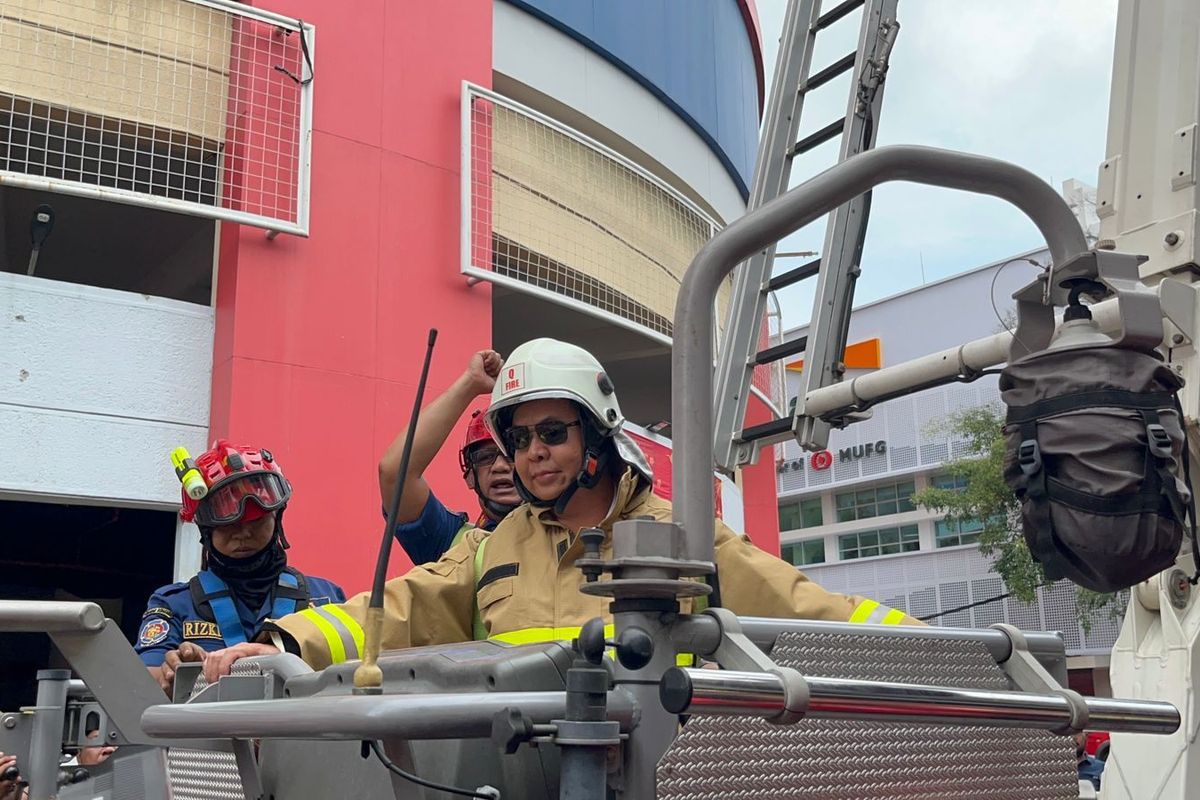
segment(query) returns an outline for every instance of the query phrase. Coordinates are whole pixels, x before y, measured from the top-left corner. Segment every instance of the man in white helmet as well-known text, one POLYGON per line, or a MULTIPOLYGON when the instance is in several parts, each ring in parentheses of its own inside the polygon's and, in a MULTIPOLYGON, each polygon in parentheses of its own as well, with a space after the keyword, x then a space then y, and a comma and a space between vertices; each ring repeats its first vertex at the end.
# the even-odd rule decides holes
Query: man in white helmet
MULTIPOLYGON (((621 430, 624 422, 612 383, 600 363, 583 348, 551 339, 537 339, 517 347, 501 369, 487 414, 488 427, 514 464, 517 487, 524 501, 490 533, 472 529, 437 562, 421 565, 386 585, 383 650, 488 638, 514 643, 572 639, 586 620, 599 616, 611 622, 608 599, 580 593, 583 576, 574 563, 585 552, 576 534, 585 527, 599 527, 609 534, 601 554, 610 559, 613 522, 647 515, 660 520, 671 519, 671 503, 651 493, 651 472, 639 447, 621 430)), ((716 520, 715 556, 724 606, 740 615, 817 619, 882 624, 921 624, 915 619, 866 598, 827 592, 787 563, 763 551, 716 520)), ((210 655, 204 670, 211 680, 226 672, 236 658, 286 648, 317 668, 359 657, 368 596, 364 593, 341 605, 311 609, 273 621, 272 645, 243 645, 210 655)), ((690 601, 684 600, 681 611, 691 611, 690 601)))

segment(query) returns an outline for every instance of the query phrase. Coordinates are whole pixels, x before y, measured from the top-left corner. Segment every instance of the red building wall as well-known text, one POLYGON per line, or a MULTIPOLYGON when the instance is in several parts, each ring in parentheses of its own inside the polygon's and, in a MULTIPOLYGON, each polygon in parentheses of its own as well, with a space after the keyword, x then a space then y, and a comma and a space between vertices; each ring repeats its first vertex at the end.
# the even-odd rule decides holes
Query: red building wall
MULTIPOLYGON (((775 555, 780 554, 780 538, 776 467, 773 447, 763 448, 757 464, 743 468, 742 481, 744 512, 747 534, 758 547, 775 555)), ((773 418, 773 414, 758 396, 750 394, 744 426, 750 426, 767 422, 773 418)))
MULTIPOLYGON (((321 0, 287 0, 286 7, 254 3, 316 25, 310 236, 266 238, 260 229, 223 224, 218 269, 211 434, 273 449, 296 491, 285 522, 293 546, 289 561, 302 570, 333 579, 351 593, 366 589, 383 527, 377 484, 377 459, 390 440, 404 427, 411 409, 428 327, 438 327, 439 337, 429 381, 430 399, 462 370, 470 353, 491 343, 490 287, 483 283, 469 288, 459 272, 459 115, 462 80, 491 86, 491 0, 433 3, 410 0, 359 0, 352 10, 321 0)), ((434 462, 429 480, 451 507, 474 508, 456 467, 451 447, 434 462)), ((403 572, 409 565, 397 546, 391 574, 403 572)))
MULTIPOLYGON (((254 3, 315 24, 310 236, 266 238, 260 229, 222 225, 218 271, 210 433, 273 449, 296 491, 285 522, 293 546, 289 561, 301 570, 333 579, 352 594, 367 588, 383 526, 377 487, 377 461, 384 448, 408 422, 428 328, 440 329, 426 402, 457 376, 473 351, 491 344, 490 285, 468 286, 459 273, 460 82, 491 86, 492 0, 433 3, 410 0, 361 0, 351 12, 322 0, 287 0, 286 7, 254 3)), ((779 552, 774 466, 768 453, 760 463, 745 473, 744 494, 747 533, 765 550, 779 552)), ((448 507, 474 511, 477 503, 461 482, 453 441, 426 474, 448 507)), ((402 574, 410 564, 396 546, 390 575, 402 574)), ((268 131, 251 131, 241 145, 251 151, 268 131)), ((767 413, 757 399, 751 401, 750 424, 767 413)))

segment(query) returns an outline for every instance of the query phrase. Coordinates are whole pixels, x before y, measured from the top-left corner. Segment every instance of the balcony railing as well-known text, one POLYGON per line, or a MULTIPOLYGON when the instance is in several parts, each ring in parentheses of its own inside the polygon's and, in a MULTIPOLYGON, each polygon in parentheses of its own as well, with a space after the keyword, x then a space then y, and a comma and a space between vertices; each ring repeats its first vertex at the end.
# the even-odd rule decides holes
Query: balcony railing
POLYGON ((314 31, 310 24, 228 0, 114 0, 100 4, 87 0, 14 0, 0 9, 0 185, 83 196, 232 221, 299 235, 307 235, 314 31))

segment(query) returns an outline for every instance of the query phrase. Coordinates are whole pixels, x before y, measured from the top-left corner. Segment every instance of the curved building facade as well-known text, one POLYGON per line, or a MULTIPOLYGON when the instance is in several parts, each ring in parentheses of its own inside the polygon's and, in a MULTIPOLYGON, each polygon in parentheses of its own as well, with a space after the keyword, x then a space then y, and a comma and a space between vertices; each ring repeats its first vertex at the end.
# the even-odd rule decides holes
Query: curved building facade
MULTIPOLYGON (((0 260, 7 312, 0 321, 0 520, 79 539, 96 525, 113 537, 138 535, 138 551, 97 555, 107 571, 137 574, 111 603, 117 618, 135 623, 148 589, 195 570, 199 555, 195 530, 177 524, 178 489, 166 456, 175 444, 198 450, 216 436, 271 447, 296 489, 286 517, 296 565, 358 590, 368 581, 382 523, 376 476, 378 456, 408 421, 428 328, 440 330, 429 382, 430 398, 457 377, 474 351, 491 345, 504 352, 531 336, 556 336, 590 348, 610 369, 630 421, 648 430, 670 422, 670 326, 680 275, 712 232, 742 214, 755 154, 763 91, 760 39, 752 0, 680 4, 598 0, 463 0, 453 3, 369 0, 348 11, 321 1, 128 0, 116 10, 129 19, 92 18, 85 0, 48 0, 30 14, 0 20, 0 50, 60 54, 23 71, 0 57, 0 128, 11 144, 0 164, 0 260), (42 204, 54 207, 54 232, 35 258, 28 247, 28 222, 42 204), (65 522, 67 509, 90 509, 87 524, 65 522), (108 61, 86 61, 91 45, 103 46, 108 61), (80 468, 101 453, 103 469, 80 468), (203 29, 202 43, 183 34, 203 29)), ((729 487, 748 533, 767 550, 779 548, 774 461, 769 455, 729 487)), ((448 506, 471 510, 476 502, 459 478, 453 439, 426 476, 448 506)), ((83 575, 98 562, 66 565, 45 554, 16 555, 47 566, 26 594, 41 597, 53 574, 83 575)), ((75 597, 99 597, 97 586, 78 576, 57 587, 75 597)), ((768 414, 768 391, 751 400, 751 422, 768 414)))

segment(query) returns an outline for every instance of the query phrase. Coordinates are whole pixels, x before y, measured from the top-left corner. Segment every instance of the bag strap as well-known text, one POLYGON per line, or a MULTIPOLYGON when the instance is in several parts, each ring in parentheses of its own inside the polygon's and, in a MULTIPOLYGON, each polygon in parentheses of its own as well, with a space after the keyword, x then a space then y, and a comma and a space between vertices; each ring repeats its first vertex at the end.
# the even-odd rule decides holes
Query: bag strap
MULTIPOLYGON (((1174 477, 1166 467, 1170 462, 1170 440, 1163 428, 1162 437, 1158 439, 1159 449, 1155 454, 1157 461, 1159 453, 1166 452, 1165 464, 1156 465, 1160 471, 1166 470, 1166 477, 1162 478, 1164 485, 1164 493, 1169 492, 1168 498, 1172 501, 1172 510, 1187 532, 1192 545, 1194 575, 1188 580, 1192 586, 1200 583, 1200 543, 1197 532, 1197 516, 1194 490, 1190 473, 1190 449, 1187 432, 1186 419, 1177 393, 1172 399, 1183 435, 1182 461, 1184 481, 1189 491, 1189 497, 1185 504, 1179 494, 1174 477), (1165 442, 1165 451, 1160 445, 1165 442)), ((1158 437, 1157 431, 1152 434, 1150 430, 1150 421, 1147 419, 1147 434, 1149 443, 1152 435, 1158 437)), ((1154 422, 1158 421, 1155 411, 1154 422)))
POLYGON ((1195 573, 1189 581, 1192 585, 1200 584, 1200 543, 1197 532, 1197 515, 1195 497, 1190 471, 1190 446, 1188 440, 1186 419, 1177 393, 1174 398, 1174 404, 1184 435, 1184 443, 1182 456, 1184 477, 1185 483, 1189 490, 1188 510, 1190 515, 1190 525, 1185 526, 1192 542, 1195 573))
POLYGON ((1006 424, 1019 424, 1073 411, 1098 408, 1124 408, 1136 410, 1153 410, 1171 407, 1175 394, 1167 392, 1137 393, 1126 390, 1109 389, 1073 393, 1046 399, 1022 406, 1009 406, 1006 417, 1006 424))
POLYGON ((1047 581, 1056 581, 1067 576, 1066 564, 1078 574, 1098 578, 1095 572, 1069 549, 1059 546, 1051 512, 1050 502, 1054 495, 1045 471, 1043 458, 1037 440, 1037 419, 1021 422, 1022 441, 1018 451, 1018 462, 1024 477, 1025 499, 1029 501, 1025 510, 1034 527, 1033 538, 1026 537, 1032 556, 1041 566, 1047 581))
POLYGON ((307 606, 310 598, 304 576, 291 568, 286 568, 280 574, 276 588, 271 612, 272 618, 277 619, 296 612, 307 606))
POLYGON ((1034 418, 1020 422, 1021 440, 1018 450, 1018 464, 1024 478, 1024 493, 1029 502, 1027 511, 1034 524, 1034 535, 1028 542, 1033 558, 1041 564, 1048 580, 1057 580, 1065 576, 1057 563, 1059 549, 1054 545, 1053 524, 1051 517, 1044 464, 1037 438, 1038 420, 1034 418))

